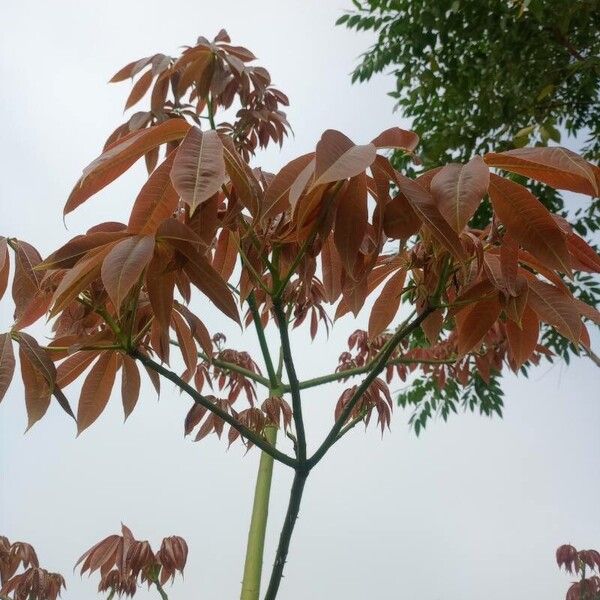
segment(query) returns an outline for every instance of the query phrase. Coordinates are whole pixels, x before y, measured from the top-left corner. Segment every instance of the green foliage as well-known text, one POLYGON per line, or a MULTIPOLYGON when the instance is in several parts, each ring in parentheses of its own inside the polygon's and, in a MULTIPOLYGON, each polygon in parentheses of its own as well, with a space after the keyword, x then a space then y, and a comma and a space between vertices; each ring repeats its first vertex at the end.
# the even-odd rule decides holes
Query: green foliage
POLYGON ((413 129, 422 136, 426 133, 421 152, 427 164, 436 165, 454 159, 465 160, 477 152, 505 149, 537 142, 560 141, 559 127, 574 135, 584 131, 590 136, 583 150, 589 159, 600 157, 600 57, 600 2, 595 0, 456 0, 363 0, 354 2, 355 9, 341 17, 337 22, 355 30, 370 30, 378 33, 378 41, 363 56, 353 75, 353 81, 367 81, 375 73, 391 69, 396 78, 396 89, 391 93, 404 115, 413 119, 413 129))
POLYGON ((409 422, 418 436, 432 417, 437 416, 446 421, 451 413, 458 413, 459 408, 468 411, 474 412, 478 410, 482 415, 491 416, 495 415, 502 416, 503 400, 504 394, 500 386, 499 377, 495 374, 486 382, 479 373, 474 372, 464 387, 454 380, 449 380, 443 389, 439 389, 435 381, 431 378, 419 378, 408 389, 401 392, 398 396, 398 404, 404 408, 414 408, 409 422))

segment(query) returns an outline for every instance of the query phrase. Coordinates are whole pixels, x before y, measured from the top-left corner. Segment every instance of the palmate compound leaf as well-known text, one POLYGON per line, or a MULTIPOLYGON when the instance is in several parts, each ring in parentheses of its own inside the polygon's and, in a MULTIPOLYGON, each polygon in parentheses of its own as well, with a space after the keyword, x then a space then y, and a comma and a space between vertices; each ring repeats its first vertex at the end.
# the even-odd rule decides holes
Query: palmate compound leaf
POLYGON ((484 156, 485 162, 489 165, 528 177, 545 183, 556 189, 561 189, 595 196, 599 196, 600 177, 592 165, 581 157, 568 149, 560 147, 526 147, 498 153, 489 153, 484 156))
POLYGON ((191 214, 195 211, 198 206, 206 201, 219 191, 227 178, 224 156, 223 144, 216 131, 209 130, 203 132, 197 127, 192 127, 186 135, 177 151, 171 174, 171 179, 175 188, 184 201, 189 205, 191 214))
POLYGON ((81 391, 77 413, 77 420, 78 436, 89 426, 96 421, 106 406, 110 396, 114 383, 118 365, 118 356, 116 352, 106 351, 101 354, 85 379, 81 391))
POLYGON ((182 139, 191 127, 183 118, 174 118, 146 129, 135 131, 119 139, 111 145, 85 169, 82 176, 76 184, 69 197, 63 211, 65 215, 72 211, 131 167, 138 159, 151 150, 163 144, 182 139))
POLYGON ((558 270, 567 274, 571 274, 570 261, 565 236, 548 211, 531 193, 528 189, 505 178, 492 174, 490 180, 489 194, 495 213, 506 228, 508 232, 522 247, 530 252, 549 268, 558 270))

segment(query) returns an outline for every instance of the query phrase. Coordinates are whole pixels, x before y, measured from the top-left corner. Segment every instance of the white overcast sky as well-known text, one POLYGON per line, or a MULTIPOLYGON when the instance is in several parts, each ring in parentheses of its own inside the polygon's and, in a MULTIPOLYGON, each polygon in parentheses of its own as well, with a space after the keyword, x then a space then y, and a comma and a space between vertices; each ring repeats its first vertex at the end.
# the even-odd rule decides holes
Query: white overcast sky
MULTIPOLYGON (((281 599, 348 600, 410 598, 421 600, 519 600, 563 598, 570 578, 556 570, 554 548, 569 541, 579 547, 600 547, 598 500, 600 493, 600 371, 584 358, 567 367, 543 365, 527 379, 505 378, 506 408, 503 420, 464 414, 433 425, 417 440, 406 425, 408 415, 396 410, 391 435, 357 429, 331 452, 309 479, 281 590, 281 599)), ((382 76, 365 85, 351 86, 349 72, 373 38, 333 27, 349 0, 198 1, 44 1, 23 0, 3 4, 0 28, 0 113, 2 117, 0 197, 1 233, 31 241, 45 254, 100 220, 125 219, 144 173, 136 169, 69 217, 65 231, 61 217, 63 202, 82 169, 97 154, 108 133, 120 122, 128 84, 106 85, 108 78, 125 63, 156 51, 175 52, 179 46, 227 27, 234 42, 249 47, 292 101, 288 114, 296 136, 262 156, 262 164, 271 171, 312 148, 325 128, 339 128, 357 142, 366 142, 388 126, 406 125, 387 95, 393 80, 382 76)), ((148 386, 130 420, 123 426, 118 392, 99 421, 76 441, 72 424, 54 404, 45 419, 23 436, 26 422, 22 387, 15 382, 0 407, 0 534, 34 543, 45 567, 65 573, 68 583, 65 600, 93 598, 97 579, 81 579, 70 570, 78 556, 95 541, 117 530, 122 520, 140 537, 156 542, 166 534, 185 535, 191 547, 185 579, 172 588, 171 599, 229 600, 238 597, 258 452, 244 453, 212 438, 196 444, 182 438, 183 418, 190 403, 165 384, 159 404, 148 386)), ((311 346, 305 334, 293 335, 303 378, 334 368, 354 323, 342 320, 325 347, 323 337, 311 346)), ((313 449, 330 425, 339 388, 305 396, 310 444, 313 449)), ((290 473, 276 466, 265 565, 270 567, 289 489, 290 473)), ((0 327, 10 327, 10 301, 0 304, 0 327)), ((258 348, 249 331, 242 345, 256 354, 258 348)), ((220 319, 206 319, 213 332, 224 328, 220 319)), ((77 383, 68 389, 72 402, 77 402, 77 383)), ((138 598, 155 597, 141 590, 138 598)))

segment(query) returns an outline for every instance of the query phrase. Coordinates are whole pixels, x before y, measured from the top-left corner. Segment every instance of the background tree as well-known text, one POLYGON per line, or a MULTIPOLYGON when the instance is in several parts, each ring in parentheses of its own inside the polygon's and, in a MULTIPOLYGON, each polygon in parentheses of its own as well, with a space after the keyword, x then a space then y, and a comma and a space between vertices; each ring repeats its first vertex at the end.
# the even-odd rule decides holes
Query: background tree
MULTIPOLYGON (((354 30, 369 30, 378 34, 378 40, 364 55, 352 75, 352 81, 366 82, 376 73, 390 70, 396 80, 395 90, 390 93, 403 115, 412 119, 412 127, 423 139, 419 152, 423 169, 430 169, 453 161, 466 161, 474 155, 496 149, 519 148, 529 144, 540 146, 560 142, 563 135, 578 137, 575 143, 586 158, 596 162, 600 157, 600 38, 597 33, 600 23, 600 3, 596 0, 577 0, 567 3, 556 0, 492 0, 484 2, 469 0, 452 0, 413 2, 409 0, 353 0, 354 8, 336 21, 354 30)), ((475 375, 463 392, 450 386, 442 393, 425 380, 418 380, 408 392, 400 396, 400 402, 417 406, 414 422, 418 433, 431 411, 424 410, 425 404, 476 406, 486 414, 502 413, 502 389, 495 375, 488 384, 475 375)), ((569 210, 559 192, 534 180, 522 177, 515 180, 528 186, 550 210, 568 219, 579 233, 593 243, 600 225, 599 203, 594 202, 569 210)), ((600 281, 584 273, 568 283, 578 298, 597 306, 600 301, 600 281)), ((548 348, 568 362, 575 349, 564 337, 546 329, 543 338, 548 348)), ((416 171, 403 152, 395 152, 391 160, 396 167, 416 171)), ((483 204, 476 218, 481 226, 491 221, 490 205, 483 204)), ((599 358, 591 353, 592 360, 600 367, 599 358)))
MULTIPOLYGON (((534 148, 474 157, 466 163, 428 171, 415 180, 398 172, 381 152, 391 148, 412 154, 419 141, 417 134, 392 127, 359 146, 339 131, 325 130, 314 151, 296 158, 274 175, 247 163, 258 147, 283 140, 289 126, 280 107, 288 102, 249 50, 232 44, 225 30, 212 41, 202 38, 175 58, 160 53, 127 64, 112 79, 137 78, 125 105, 130 108, 149 93, 151 110, 136 113, 110 135, 100 156, 87 166, 66 202, 64 215, 76 209, 144 157, 149 175, 132 204, 128 223, 103 222, 71 240, 43 260, 31 244, 5 237, 0 248, 2 292, 8 285, 11 249, 14 256, 13 296, 16 322, 0 339, 0 398, 4 395, 16 370, 13 345, 17 345, 30 428, 46 414, 52 398, 76 421, 78 434, 91 426, 106 408, 118 372, 125 417, 135 409, 140 389, 141 365, 159 391, 161 378, 174 383, 192 402, 184 427, 199 440, 212 433, 262 449, 241 597, 258 598, 272 463, 276 459, 295 473, 266 598, 277 596, 306 480, 330 449, 359 424, 376 419, 382 433, 389 424, 392 407, 389 384, 418 371, 442 390, 450 379, 465 387, 473 370, 485 381, 492 371, 537 363, 548 351, 539 341, 540 321, 553 327, 576 347, 590 345, 584 320, 600 321, 600 312, 574 297, 562 279, 578 271, 600 272, 600 257, 563 219, 547 211, 526 188, 489 170, 497 167, 537 179, 556 188, 598 195, 599 168, 563 148, 534 148), (374 293, 367 329, 354 332, 334 371, 303 381, 297 373, 288 330, 306 324, 313 339, 320 326, 330 327, 329 305, 335 305, 335 317, 358 312, 374 293), (303 391, 341 381, 349 383, 333 408, 334 423, 321 442, 310 448, 304 421, 303 391), (238 345, 230 347, 220 332, 209 333, 202 319, 211 306, 233 322, 254 329, 261 345, 262 366, 238 345), (52 321, 51 342, 43 346, 24 330, 45 316, 52 321), (86 371, 75 416, 63 391, 86 371), (479 206, 489 194, 494 219, 482 228, 474 221, 479 206), (279 342, 275 348, 266 344, 265 327, 276 328, 279 342), (169 366, 175 347, 184 366, 180 375, 169 366), (233 107, 238 111, 222 122, 216 111, 233 107), (276 430, 285 432, 287 448, 276 447, 276 430), (201 302, 192 310, 192 295, 201 302)), ((121 545, 130 537, 108 538, 84 556, 84 570, 121 545)), ((178 565, 184 552, 179 540, 178 565)))

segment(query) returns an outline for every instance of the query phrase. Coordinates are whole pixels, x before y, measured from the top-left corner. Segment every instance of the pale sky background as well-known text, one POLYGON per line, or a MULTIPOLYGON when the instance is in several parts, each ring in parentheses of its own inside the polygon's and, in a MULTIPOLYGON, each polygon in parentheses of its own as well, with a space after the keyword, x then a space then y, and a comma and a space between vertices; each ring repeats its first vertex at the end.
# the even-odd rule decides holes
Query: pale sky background
MULTIPOLYGON (((579 547, 600 547, 598 500, 600 493, 600 371, 584 358, 568 367, 543 365, 527 379, 505 378, 506 408, 503 420, 468 414, 432 424, 418 440, 406 425, 409 414, 396 410, 391 435, 357 429, 332 451, 309 478, 280 594, 281 600, 349 600, 410 598, 420 600, 557 600, 564 597, 570 578, 557 570, 553 554, 558 545, 569 542, 579 547)), ((129 84, 106 85, 108 78, 127 62, 160 50, 174 54, 180 45, 193 43, 199 34, 211 37, 226 26, 234 43, 250 47, 292 101, 288 114, 296 135, 281 150, 271 149, 260 159, 265 167, 275 171, 293 157, 311 150, 325 128, 339 128, 358 143, 368 141, 386 127, 408 124, 392 111, 391 80, 382 76, 365 85, 350 86, 349 72, 372 38, 333 26, 350 1, 274 0, 202 2, 22 0, 3 4, 0 28, 0 107, 2 122, 0 197, 1 233, 31 241, 44 255, 93 224, 117 217, 124 221, 144 174, 138 167, 69 217, 67 232, 61 218, 63 203, 84 166, 96 156, 109 132, 120 122, 129 84)), ((54 403, 45 418, 24 436, 26 422, 22 386, 15 382, 0 407, 0 534, 33 543, 45 568, 62 572, 68 580, 65 600, 93 599, 98 577, 81 579, 70 570, 81 552, 126 522, 138 537, 156 543, 165 535, 183 534, 191 545, 185 580, 178 578, 170 594, 171 599, 226 600, 238 598, 258 452, 245 455, 239 444, 229 450, 213 436, 197 445, 183 438, 183 418, 191 403, 166 384, 159 404, 147 385, 131 420, 123 425, 118 391, 99 421, 76 441, 73 425, 54 403)), ((302 379, 333 369, 355 324, 342 319, 330 339, 310 346, 304 329, 294 339, 302 379)), ((339 388, 306 395, 309 441, 313 450, 331 425, 339 388)), ((288 496, 290 471, 276 466, 265 565, 269 569, 288 496)), ((0 306, 0 331, 10 327, 12 305, 6 298, 0 306)), ((258 352, 251 330, 238 345, 258 352)), ((212 331, 224 329, 221 318, 206 319, 212 331)), ((76 405, 78 383, 66 390, 76 405)), ((137 599, 157 597, 140 590, 137 599)), ((226 326, 233 343, 237 332, 226 326)))

